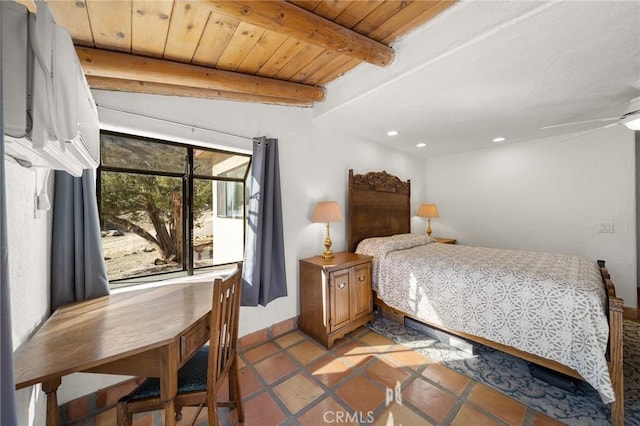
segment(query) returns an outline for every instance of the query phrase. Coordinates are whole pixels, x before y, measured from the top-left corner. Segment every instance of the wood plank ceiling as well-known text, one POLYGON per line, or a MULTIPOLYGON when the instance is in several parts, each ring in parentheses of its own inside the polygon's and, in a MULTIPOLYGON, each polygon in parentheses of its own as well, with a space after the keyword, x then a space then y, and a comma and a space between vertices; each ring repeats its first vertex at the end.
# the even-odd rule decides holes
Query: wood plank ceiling
POLYGON ((68 30, 76 45, 76 49, 90 86, 99 89, 200 97, 301 106, 309 106, 324 99, 325 94, 323 86, 363 62, 385 67, 392 62, 394 53, 389 46, 394 40, 428 21, 453 4, 455 0, 411 1, 385 0, 292 0, 288 1, 144 0, 48 0, 56 22, 68 30))

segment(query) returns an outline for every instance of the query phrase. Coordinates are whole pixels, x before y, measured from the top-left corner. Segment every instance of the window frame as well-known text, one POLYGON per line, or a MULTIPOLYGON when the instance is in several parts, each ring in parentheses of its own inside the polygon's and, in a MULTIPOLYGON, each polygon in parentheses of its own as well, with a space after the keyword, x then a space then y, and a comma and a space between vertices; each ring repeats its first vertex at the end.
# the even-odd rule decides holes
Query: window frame
MULTIPOLYGON (((220 182, 242 183, 242 217, 237 218, 247 221, 247 179, 250 173, 253 158, 251 154, 237 152, 195 145, 119 132, 100 130, 101 143, 102 145, 102 135, 107 135, 164 145, 178 146, 186 149, 185 173, 171 172, 163 172, 155 170, 108 166, 102 165, 102 158, 96 174, 96 192, 98 207, 99 219, 102 228, 102 188, 101 184, 103 172, 125 173, 141 175, 149 175, 182 178, 182 201, 183 255, 182 269, 148 274, 131 277, 109 280, 110 284, 123 284, 130 280, 132 286, 137 285, 133 281, 141 279, 140 284, 151 277, 159 277, 165 275, 185 274, 190 277, 197 271, 216 268, 234 263, 216 264, 195 268, 193 256, 194 224, 193 210, 191 207, 194 189, 193 185, 194 179, 208 180, 217 185, 220 182), (203 150, 215 153, 228 154, 249 158, 243 178, 233 178, 198 174, 194 174, 194 150, 203 150)), ((242 243, 243 251, 246 245, 246 226, 242 226, 242 243)))

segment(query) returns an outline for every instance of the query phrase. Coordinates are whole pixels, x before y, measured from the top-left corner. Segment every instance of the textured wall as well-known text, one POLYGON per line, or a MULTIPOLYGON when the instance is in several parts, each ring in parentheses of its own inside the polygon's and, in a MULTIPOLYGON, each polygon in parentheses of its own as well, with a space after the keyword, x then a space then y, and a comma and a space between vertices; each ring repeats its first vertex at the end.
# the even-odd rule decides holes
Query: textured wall
MULTIPOLYGON (((51 212, 35 211, 35 196, 42 188, 45 172, 41 169, 26 169, 10 160, 5 160, 6 168, 7 221, 8 231, 10 282, 11 292, 13 339, 14 350, 18 348, 47 316, 49 308, 49 270, 50 260, 51 212)), ((37 420, 37 414, 45 409, 45 396, 40 390, 40 385, 17 391, 18 415, 20 424, 31 425, 44 424, 43 419, 37 420)), ((53 178, 48 185, 48 194, 52 194, 53 178)))

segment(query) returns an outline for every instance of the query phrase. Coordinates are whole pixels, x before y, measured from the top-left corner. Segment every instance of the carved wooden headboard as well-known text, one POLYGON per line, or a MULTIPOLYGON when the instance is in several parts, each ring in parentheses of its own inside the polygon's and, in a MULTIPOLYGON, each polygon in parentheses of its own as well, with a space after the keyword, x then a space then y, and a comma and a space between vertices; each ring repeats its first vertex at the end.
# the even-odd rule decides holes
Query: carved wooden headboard
POLYGON ((388 236, 396 234, 410 232, 410 180, 404 181, 384 171, 380 172, 372 172, 354 175, 351 168, 349 174, 348 209, 348 219, 347 230, 348 250, 354 252, 359 242, 366 238, 380 236, 388 236))

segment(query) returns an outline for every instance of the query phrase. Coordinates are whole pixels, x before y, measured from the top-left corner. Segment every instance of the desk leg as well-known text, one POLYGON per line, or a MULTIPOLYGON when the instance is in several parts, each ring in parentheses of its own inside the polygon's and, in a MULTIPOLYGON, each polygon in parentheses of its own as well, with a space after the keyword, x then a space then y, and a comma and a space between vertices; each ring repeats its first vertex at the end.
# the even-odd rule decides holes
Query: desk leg
POLYGON ((174 399, 177 393, 177 379, 179 359, 179 347, 177 342, 170 345, 162 356, 162 364, 164 367, 160 378, 161 390, 161 398, 164 402, 165 420, 165 426, 175 426, 175 404, 174 399))
POLYGON ((42 390, 46 393, 47 397, 46 426, 59 426, 59 415, 57 397, 57 390, 61 383, 61 378, 57 378, 46 381, 42 383, 42 390))

